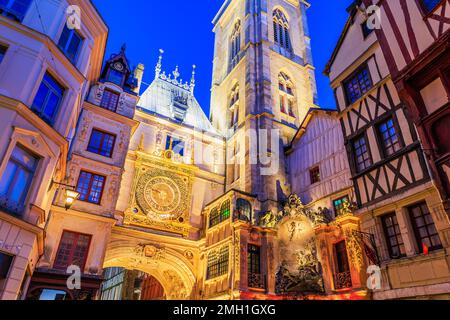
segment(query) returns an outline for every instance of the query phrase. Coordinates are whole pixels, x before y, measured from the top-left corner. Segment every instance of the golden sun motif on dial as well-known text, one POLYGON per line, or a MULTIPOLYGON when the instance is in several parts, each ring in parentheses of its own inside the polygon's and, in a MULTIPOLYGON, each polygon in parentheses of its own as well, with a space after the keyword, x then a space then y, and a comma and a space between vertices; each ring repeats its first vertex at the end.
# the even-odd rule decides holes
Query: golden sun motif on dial
POLYGON ((148 181, 144 189, 144 198, 147 203, 153 212, 157 213, 161 219, 174 219, 178 217, 173 215, 173 211, 178 207, 180 203, 181 195, 179 188, 175 182, 169 178, 165 177, 154 177, 148 181))

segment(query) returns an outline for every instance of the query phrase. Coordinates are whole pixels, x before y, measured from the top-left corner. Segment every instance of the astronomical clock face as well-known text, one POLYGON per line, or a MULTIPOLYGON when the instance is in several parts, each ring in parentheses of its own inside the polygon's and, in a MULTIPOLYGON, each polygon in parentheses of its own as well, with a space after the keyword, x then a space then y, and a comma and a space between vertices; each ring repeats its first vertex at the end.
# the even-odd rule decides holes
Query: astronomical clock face
POLYGON ((138 180, 135 196, 136 196, 137 211, 146 216, 153 221, 172 222, 184 223, 189 212, 189 196, 190 185, 189 178, 178 174, 154 168, 145 170, 138 180))
POLYGON ((146 201, 150 208, 162 218, 169 218, 170 213, 172 212, 179 206, 181 198, 180 190, 176 183, 172 179, 164 177, 154 177, 148 181, 145 187, 144 194, 145 201, 146 201))

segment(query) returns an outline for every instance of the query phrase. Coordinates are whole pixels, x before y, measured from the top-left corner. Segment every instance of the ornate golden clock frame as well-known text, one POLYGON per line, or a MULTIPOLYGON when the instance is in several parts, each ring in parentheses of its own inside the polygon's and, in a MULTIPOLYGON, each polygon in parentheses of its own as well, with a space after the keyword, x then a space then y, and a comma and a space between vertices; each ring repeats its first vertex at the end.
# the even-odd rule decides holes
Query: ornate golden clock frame
POLYGON ((193 229, 190 224, 190 214, 192 187, 194 175, 195 167, 189 165, 173 162, 173 155, 165 154, 161 157, 150 155, 140 151, 136 152, 135 172, 129 209, 125 213, 124 225, 131 225, 173 233, 180 234, 186 237, 193 229))

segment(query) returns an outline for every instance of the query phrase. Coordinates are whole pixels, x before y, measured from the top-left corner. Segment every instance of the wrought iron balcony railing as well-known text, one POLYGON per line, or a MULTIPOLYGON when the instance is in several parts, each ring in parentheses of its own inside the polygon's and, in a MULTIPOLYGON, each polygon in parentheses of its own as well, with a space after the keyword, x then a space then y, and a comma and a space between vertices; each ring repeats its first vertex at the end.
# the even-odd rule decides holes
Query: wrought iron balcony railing
POLYGON ((253 273, 249 273, 248 276, 248 286, 249 288, 258 289, 266 289, 266 286, 265 275, 261 274, 253 273))
POLYGON ((338 273, 335 275, 335 289, 337 290, 350 288, 352 287, 351 272, 349 271, 346 272, 338 273))

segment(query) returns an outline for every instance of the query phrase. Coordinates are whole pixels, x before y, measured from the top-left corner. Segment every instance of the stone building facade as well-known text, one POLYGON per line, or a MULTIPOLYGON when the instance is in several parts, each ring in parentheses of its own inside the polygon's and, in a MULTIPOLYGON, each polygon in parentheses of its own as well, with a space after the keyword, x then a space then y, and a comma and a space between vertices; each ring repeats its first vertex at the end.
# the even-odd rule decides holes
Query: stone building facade
POLYGON ((211 113, 208 119, 195 97, 195 65, 186 83, 178 67, 170 72, 164 68, 164 50, 160 51, 148 88, 143 88, 144 65, 132 68, 124 46, 101 65, 108 30, 90 1, 41 1, 49 15, 40 17, 30 8, 19 17, 12 7, 1 18, 0 49, 7 48, 0 70, 2 120, 10 135, 1 136, 0 189, 0 297, 6 299, 286 299, 378 299, 441 296, 449 282, 446 232, 448 225, 439 192, 434 186, 422 148, 391 75, 383 49, 373 32, 364 39, 358 32, 364 20, 356 5, 328 69, 340 109, 319 108, 307 20, 308 1, 300 0, 276 0, 262 1, 226 0, 213 22, 216 35, 211 96, 211 113), (440 239, 442 247, 424 246, 421 253, 415 243, 407 209, 425 201, 418 209, 435 232, 428 240, 440 239), (363 66, 371 80, 368 93, 349 104, 344 97, 345 79, 363 66), (368 129, 372 162, 360 173, 350 143, 368 129), (392 260, 392 249, 383 234, 384 215, 388 213, 391 224, 408 257, 392 260), (381 127, 378 122, 388 120, 387 131, 401 134, 399 141, 389 136, 394 154, 386 156, 377 146, 376 131, 381 127), (19 196, 26 200, 19 213, 17 203, 11 201, 17 166, 32 178, 19 196), (72 17, 69 4, 81 9, 81 25, 69 29, 72 17), (9 45, 22 27, 24 43, 35 47, 20 55, 26 46, 9 45), (3 78, 29 76, 19 88, 3 78), (59 113, 50 112, 51 93, 58 97, 59 113), (47 22, 46 32, 29 33, 38 26, 37 18, 47 22), (12 66, 33 71, 11 75, 12 66), (423 268, 432 278, 419 279, 423 268), (43 77, 47 91, 36 86, 43 77), (42 54, 34 61, 30 52, 42 54), (28 162, 24 162, 23 153, 29 151, 28 162))

